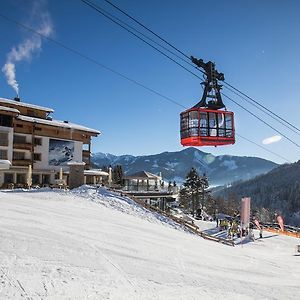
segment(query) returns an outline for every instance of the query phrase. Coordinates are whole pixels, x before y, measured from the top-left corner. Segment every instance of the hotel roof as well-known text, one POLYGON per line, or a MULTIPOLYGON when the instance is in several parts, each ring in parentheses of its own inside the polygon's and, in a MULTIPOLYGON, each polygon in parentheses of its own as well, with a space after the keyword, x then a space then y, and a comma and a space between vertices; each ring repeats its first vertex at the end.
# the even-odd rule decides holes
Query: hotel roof
POLYGON ((71 129, 82 130, 80 131, 90 132, 96 134, 100 134, 100 131, 90 128, 80 125, 68 122, 56 120, 50 120, 32 117, 21 115, 15 118, 17 119, 33 123, 42 124, 51 126, 60 127, 71 129))
POLYGON ((26 103, 19 101, 12 100, 10 99, 0 98, 0 104, 11 104, 24 107, 40 110, 45 111, 51 113, 55 112, 54 111, 53 109, 36 105, 26 103))
POLYGON ((2 106, 0 104, 0 110, 3 111, 12 112, 18 114, 20 114, 20 111, 16 109, 8 107, 2 106))

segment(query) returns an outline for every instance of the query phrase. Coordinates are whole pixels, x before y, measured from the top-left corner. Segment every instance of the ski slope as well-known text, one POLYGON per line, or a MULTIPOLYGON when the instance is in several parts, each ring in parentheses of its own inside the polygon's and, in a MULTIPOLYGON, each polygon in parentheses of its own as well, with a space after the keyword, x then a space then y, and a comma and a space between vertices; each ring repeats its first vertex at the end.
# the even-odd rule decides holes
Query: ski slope
POLYGON ((294 238, 265 233, 265 238, 252 243, 231 247, 203 239, 186 231, 174 222, 144 209, 135 204, 129 199, 114 195, 103 189, 99 191, 88 187, 83 187, 71 192, 48 190, 0 192, 0 299, 166 299, 300 299, 300 257, 296 255, 296 245, 300 244, 300 240, 294 238))

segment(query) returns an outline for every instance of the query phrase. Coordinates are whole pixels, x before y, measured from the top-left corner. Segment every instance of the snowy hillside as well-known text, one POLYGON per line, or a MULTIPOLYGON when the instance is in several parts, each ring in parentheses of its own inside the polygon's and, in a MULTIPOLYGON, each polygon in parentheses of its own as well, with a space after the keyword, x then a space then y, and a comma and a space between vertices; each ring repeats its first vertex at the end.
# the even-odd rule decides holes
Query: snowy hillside
POLYGON ((278 165, 273 162, 256 157, 244 157, 224 155, 222 156, 215 156, 209 153, 204 152, 192 147, 180 151, 174 152, 165 152, 153 155, 137 156, 126 155, 118 156, 109 154, 99 153, 93 154, 91 158, 92 162, 99 167, 112 165, 114 166, 119 164, 123 166, 126 174, 131 174, 139 171, 144 170, 157 174, 161 171, 163 176, 166 180, 175 180, 180 183, 184 181, 185 177, 192 167, 195 167, 200 174, 207 173, 211 185, 222 185, 239 180, 246 180, 254 177, 258 175, 266 173, 278 165))
POLYGON ((128 199, 116 196, 104 190, 99 191, 86 187, 70 192, 44 190, 36 191, 0 192, 0 299, 7 299, 190 299, 299 299, 300 257, 296 256, 295 248, 300 241, 294 238, 265 233, 266 238, 241 246, 231 247, 203 239, 186 231, 175 223, 141 208, 128 199))

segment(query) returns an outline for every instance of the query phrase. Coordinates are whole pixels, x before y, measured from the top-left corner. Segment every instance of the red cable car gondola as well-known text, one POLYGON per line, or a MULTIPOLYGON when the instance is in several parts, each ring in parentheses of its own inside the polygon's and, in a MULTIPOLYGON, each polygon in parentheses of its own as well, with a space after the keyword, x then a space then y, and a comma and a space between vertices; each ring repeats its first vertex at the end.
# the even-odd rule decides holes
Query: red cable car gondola
POLYGON ((218 84, 218 80, 224 80, 224 75, 215 70, 215 64, 210 61, 206 63, 193 57, 191 57, 193 63, 205 70, 206 79, 203 83, 205 87, 201 101, 193 107, 185 111, 180 114, 180 122, 181 144, 184 146, 217 146, 235 144, 234 113, 223 109, 225 106, 222 101, 220 90, 222 86, 218 84), (207 98, 210 98, 207 104, 206 100, 207 98))
POLYGON ((191 108, 181 113, 180 117, 181 119, 181 144, 184 146, 218 146, 223 145, 234 144, 235 140, 234 135, 234 121, 233 112, 200 108, 191 108))

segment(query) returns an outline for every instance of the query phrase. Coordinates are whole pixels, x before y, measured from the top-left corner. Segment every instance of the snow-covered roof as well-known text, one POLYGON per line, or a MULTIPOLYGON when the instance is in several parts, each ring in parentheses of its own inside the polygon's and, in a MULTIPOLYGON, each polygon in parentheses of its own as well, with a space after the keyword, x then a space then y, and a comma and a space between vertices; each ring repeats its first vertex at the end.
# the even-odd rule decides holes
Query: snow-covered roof
POLYGON ((146 171, 141 171, 139 172, 122 177, 125 179, 152 179, 159 180, 162 178, 159 176, 146 171))
POLYGON ((3 111, 11 112, 15 113, 20 114, 20 111, 16 109, 8 107, 2 106, 0 106, 0 110, 3 111))
POLYGON ((66 164, 70 166, 73 165, 78 165, 83 166, 87 163, 83 162, 71 161, 66 164))
POLYGON ((93 176, 91 175, 98 176, 109 176, 109 173, 105 172, 101 170, 96 169, 93 169, 89 170, 84 170, 84 175, 89 175, 93 176))
MULTIPOLYGON (((84 170, 84 175, 91 176, 108 176, 110 175, 106 172, 102 171, 98 169, 92 169, 90 170, 84 170)), ((62 172, 65 174, 69 174, 71 172, 67 171, 62 172)))
POLYGON ((53 113, 54 111, 53 109, 36 105, 26 103, 19 101, 12 100, 10 99, 0 98, 0 103, 12 104, 24 107, 40 110, 53 113))
POLYGON ((58 120, 50 120, 33 117, 26 116, 22 115, 20 115, 15 119, 17 119, 29 122, 47 125, 66 128, 79 130, 93 133, 98 134, 100 134, 100 131, 83 126, 76 124, 68 122, 66 122, 58 120))

